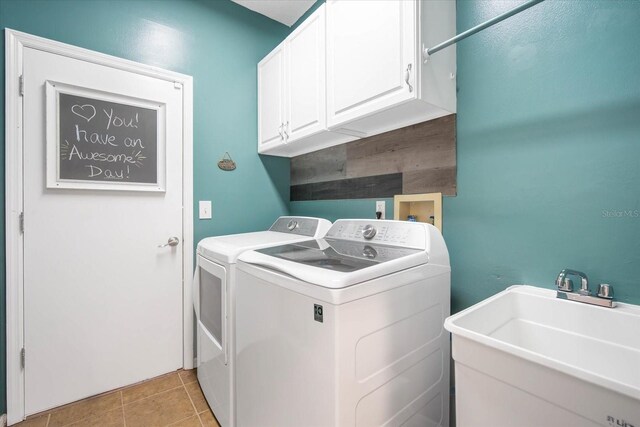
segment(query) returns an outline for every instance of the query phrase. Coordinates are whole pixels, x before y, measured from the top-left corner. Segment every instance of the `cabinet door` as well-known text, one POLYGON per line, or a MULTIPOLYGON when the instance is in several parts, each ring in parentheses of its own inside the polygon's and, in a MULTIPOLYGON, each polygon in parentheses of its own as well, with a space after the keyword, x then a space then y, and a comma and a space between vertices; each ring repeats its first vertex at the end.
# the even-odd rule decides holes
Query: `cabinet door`
POLYGON ((285 88, 286 97, 285 106, 286 116, 285 127, 288 143, 322 131, 326 128, 326 90, 325 79, 326 75, 325 64, 325 9, 324 4, 286 39, 285 53, 286 57, 285 88))
POLYGON ((283 106, 284 100, 284 44, 281 44, 258 64, 258 152, 261 152, 264 146, 284 143, 283 133, 284 117, 284 110, 283 106))
POLYGON ((417 2, 413 0, 328 0, 327 6, 327 82, 328 124, 330 128, 354 120, 414 98, 417 92, 415 85, 416 55, 416 26, 417 2), (409 82, 414 90, 405 82, 405 72, 410 65, 409 82))

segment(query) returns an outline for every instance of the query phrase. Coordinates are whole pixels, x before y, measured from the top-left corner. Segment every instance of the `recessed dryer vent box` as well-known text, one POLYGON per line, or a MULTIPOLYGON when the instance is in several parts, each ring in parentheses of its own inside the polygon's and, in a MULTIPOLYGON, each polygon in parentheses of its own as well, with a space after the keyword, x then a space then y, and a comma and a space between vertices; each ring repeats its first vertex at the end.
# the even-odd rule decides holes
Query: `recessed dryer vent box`
POLYGON ((409 216, 415 216, 417 222, 431 223, 432 221, 430 217, 433 216, 433 225, 442 232, 442 193, 425 193, 427 194, 394 195, 394 220, 408 220, 409 216))

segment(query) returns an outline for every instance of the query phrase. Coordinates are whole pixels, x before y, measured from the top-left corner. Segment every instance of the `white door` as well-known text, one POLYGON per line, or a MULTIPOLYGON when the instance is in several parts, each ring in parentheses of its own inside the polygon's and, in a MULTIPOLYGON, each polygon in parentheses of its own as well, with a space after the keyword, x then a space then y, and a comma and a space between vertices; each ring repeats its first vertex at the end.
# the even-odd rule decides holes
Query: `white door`
POLYGON ((258 122, 259 140, 258 151, 261 152, 263 148, 269 144, 276 145, 284 142, 284 48, 284 44, 281 44, 258 64, 258 122))
POLYGON ((288 143, 323 131, 326 126, 326 93, 325 78, 326 74, 325 65, 325 9, 323 5, 287 38, 285 50, 286 54, 286 113, 285 129, 288 143))
POLYGON ((415 81, 414 77, 416 49, 415 31, 417 1, 405 0, 329 0, 327 4, 327 97, 328 112, 327 119, 330 128, 357 119, 416 97, 416 90, 410 91, 409 86, 405 81, 406 73, 409 66, 409 82, 415 81))
POLYGON ((29 48, 24 49, 24 289, 25 411, 27 415, 155 376, 183 366, 182 311, 182 88, 174 83, 29 48), (166 107, 166 192, 103 191, 90 189, 48 189, 45 184, 45 81, 53 81, 159 103, 166 107), (181 240, 177 247, 157 247, 173 235, 181 240))

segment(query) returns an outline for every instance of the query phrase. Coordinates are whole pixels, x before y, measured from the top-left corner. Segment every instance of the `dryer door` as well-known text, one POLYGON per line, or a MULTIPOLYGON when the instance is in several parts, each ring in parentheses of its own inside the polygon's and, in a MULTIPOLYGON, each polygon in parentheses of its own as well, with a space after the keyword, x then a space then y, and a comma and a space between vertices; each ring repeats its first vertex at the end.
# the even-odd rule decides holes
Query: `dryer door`
POLYGON ((211 342, 203 345, 199 342, 199 364, 205 359, 216 358, 222 355, 224 359, 224 364, 228 365, 227 334, 227 272, 224 267, 199 256, 198 262, 199 266, 198 275, 198 327, 206 333, 204 338, 211 342), (206 354, 200 353, 207 347, 206 354), (213 352, 219 354, 209 354, 213 352))

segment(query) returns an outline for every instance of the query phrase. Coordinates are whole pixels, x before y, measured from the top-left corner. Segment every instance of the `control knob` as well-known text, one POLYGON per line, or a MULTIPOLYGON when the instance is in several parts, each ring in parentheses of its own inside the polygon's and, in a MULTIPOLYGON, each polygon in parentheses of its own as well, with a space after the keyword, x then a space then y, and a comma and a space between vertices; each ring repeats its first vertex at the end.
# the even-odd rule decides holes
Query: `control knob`
POLYGON ((294 220, 290 220, 287 225, 287 228, 291 231, 293 231, 298 226, 298 222, 294 220))
POLYGON ((376 228, 373 225, 369 224, 363 228, 362 234, 365 239, 369 240, 373 238, 376 234, 377 232, 376 228))

